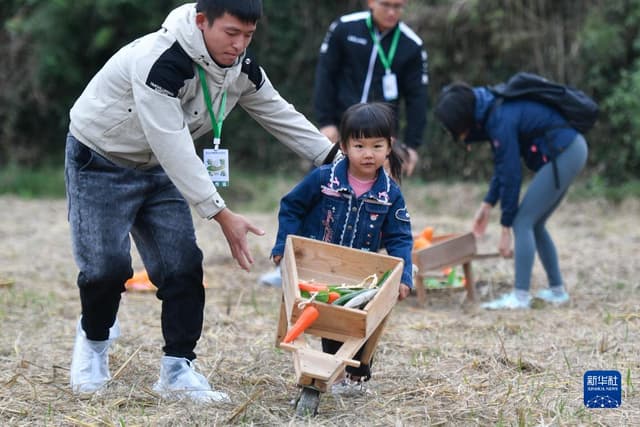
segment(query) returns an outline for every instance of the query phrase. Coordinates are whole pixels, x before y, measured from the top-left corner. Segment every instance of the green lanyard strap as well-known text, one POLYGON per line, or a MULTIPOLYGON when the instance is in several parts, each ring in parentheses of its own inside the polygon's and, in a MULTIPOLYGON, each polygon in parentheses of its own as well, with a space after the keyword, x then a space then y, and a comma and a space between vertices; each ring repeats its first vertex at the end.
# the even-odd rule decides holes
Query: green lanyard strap
POLYGON ((395 55, 401 31, 400 32, 399 23, 396 27, 390 47, 388 57, 385 53, 380 43, 379 39, 376 35, 374 31, 372 22, 371 15, 369 15, 366 20, 366 24, 369 30, 372 39, 377 48, 379 57, 387 73, 391 72, 390 71, 392 62, 395 55))
POLYGON ((218 114, 218 120, 214 115, 212 103, 210 94, 206 80, 205 72, 199 64, 196 65, 204 95, 205 102, 212 124, 214 135, 214 145, 217 150, 220 141, 225 111, 227 94, 226 90, 223 92, 218 114))

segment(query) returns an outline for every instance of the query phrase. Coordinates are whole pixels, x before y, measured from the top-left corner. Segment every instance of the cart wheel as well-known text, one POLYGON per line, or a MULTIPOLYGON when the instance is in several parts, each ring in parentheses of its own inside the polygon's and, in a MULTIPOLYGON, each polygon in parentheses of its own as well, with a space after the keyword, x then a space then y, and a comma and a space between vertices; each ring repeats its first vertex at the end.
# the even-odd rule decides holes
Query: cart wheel
POLYGON ((316 416, 318 407, 319 406, 320 392, 314 388, 304 387, 296 403, 296 415, 300 417, 316 416))

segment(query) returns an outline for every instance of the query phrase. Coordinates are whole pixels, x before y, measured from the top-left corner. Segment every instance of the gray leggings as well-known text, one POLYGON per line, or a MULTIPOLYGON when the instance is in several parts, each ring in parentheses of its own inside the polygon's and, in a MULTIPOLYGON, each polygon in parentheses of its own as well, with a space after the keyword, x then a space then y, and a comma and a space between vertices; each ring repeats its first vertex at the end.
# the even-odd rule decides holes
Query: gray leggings
POLYGON ((529 291, 534 260, 536 251, 546 272, 549 287, 563 286, 563 281, 559 266, 556 249, 552 239, 545 226, 548 219, 563 199, 570 185, 585 165, 588 152, 586 141, 582 135, 578 135, 574 141, 556 158, 558 177, 558 186, 554 177, 553 163, 549 163, 542 167, 533 178, 519 206, 518 211, 513 223, 513 229, 515 244, 515 286, 517 290, 529 291))

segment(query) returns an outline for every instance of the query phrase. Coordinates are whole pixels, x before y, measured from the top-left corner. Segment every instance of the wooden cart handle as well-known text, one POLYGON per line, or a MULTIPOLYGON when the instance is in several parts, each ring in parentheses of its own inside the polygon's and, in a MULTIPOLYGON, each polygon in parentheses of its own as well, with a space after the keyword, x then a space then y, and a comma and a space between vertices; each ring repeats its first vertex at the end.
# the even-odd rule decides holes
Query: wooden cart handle
POLYGON ((353 359, 342 359, 342 361, 345 365, 350 366, 355 368, 359 368, 361 364, 361 362, 353 359))
MULTIPOLYGON (((302 348, 302 347, 289 343, 281 342, 279 346, 281 349, 289 351, 294 352, 302 348)), ((354 367, 355 368, 359 368, 361 364, 361 362, 353 359, 339 359, 341 362, 348 366, 354 367)))
POLYGON ((295 352, 301 347, 292 344, 290 343, 286 343, 283 341, 284 342, 280 342, 279 347, 280 348, 284 350, 295 352))
POLYGON ((475 260, 487 259, 492 258, 501 257, 501 254, 498 252, 492 252, 494 253, 475 254, 472 259, 475 260))

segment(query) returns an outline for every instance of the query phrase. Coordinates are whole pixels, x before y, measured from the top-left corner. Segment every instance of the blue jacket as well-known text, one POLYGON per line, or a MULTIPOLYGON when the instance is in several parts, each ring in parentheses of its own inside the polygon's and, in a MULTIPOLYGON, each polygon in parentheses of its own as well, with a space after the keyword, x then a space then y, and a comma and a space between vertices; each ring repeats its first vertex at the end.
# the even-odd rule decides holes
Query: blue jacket
POLYGON ((569 126, 561 114, 554 109, 543 104, 526 100, 504 100, 493 107, 496 97, 485 87, 477 87, 473 89, 476 98, 475 119, 477 124, 467 137, 466 142, 489 141, 493 152, 494 162, 494 173, 490 183, 490 187, 484 201, 494 206, 500 200, 502 214, 500 222, 504 226, 511 227, 518 209, 522 175, 521 157, 528 169, 535 172, 556 156, 574 140, 578 132, 569 126))
POLYGON ((388 254, 405 260, 401 282, 412 288, 412 236, 410 218, 399 187, 382 168, 371 190, 357 198, 347 179, 348 159, 344 158, 333 164, 322 166, 313 170, 293 189, 281 199, 279 215, 279 227, 275 245, 272 251, 272 256, 283 255, 286 237, 291 234, 374 252, 384 246, 388 254))

